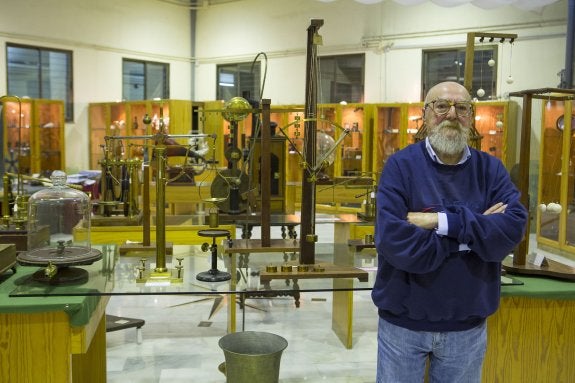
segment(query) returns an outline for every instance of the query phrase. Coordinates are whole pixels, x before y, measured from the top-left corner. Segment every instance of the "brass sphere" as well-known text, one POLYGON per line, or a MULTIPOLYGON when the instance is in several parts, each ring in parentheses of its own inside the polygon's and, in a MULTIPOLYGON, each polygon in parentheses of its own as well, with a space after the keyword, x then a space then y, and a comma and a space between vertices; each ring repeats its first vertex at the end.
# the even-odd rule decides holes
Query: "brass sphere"
POLYGON ((229 122, 237 122, 241 121, 246 118, 251 111, 252 108, 250 104, 245 98, 241 97, 234 97, 227 101, 224 106, 224 110, 222 113, 223 118, 229 122))

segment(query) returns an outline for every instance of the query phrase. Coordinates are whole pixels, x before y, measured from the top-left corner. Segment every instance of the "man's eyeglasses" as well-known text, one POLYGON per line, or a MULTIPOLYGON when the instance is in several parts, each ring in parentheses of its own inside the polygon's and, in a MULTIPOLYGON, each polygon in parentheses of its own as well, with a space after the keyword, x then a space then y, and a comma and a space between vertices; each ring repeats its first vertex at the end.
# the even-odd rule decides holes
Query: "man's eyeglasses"
POLYGON ((473 106, 471 102, 465 101, 460 101, 456 102, 449 100, 442 99, 438 99, 425 104, 425 107, 430 106, 436 115, 441 116, 448 114, 453 105, 457 116, 462 117, 467 117, 473 114, 473 106))

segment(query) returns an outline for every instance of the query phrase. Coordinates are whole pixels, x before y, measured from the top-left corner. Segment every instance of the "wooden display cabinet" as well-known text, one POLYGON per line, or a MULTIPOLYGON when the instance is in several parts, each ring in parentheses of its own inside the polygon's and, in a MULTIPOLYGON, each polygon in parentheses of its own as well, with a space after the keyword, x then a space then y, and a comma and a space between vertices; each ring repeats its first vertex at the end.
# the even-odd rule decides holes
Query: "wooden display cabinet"
POLYGON ((105 136, 126 136, 126 105, 122 102, 115 103, 93 103, 89 104, 89 121, 90 141, 89 145, 90 155, 90 161, 89 165, 91 169, 100 169, 99 163, 104 157, 105 136))
POLYGON ((423 124, 422 113, 423 103, 394 103, 390 104, 375 104, 373 114, 374 114, 373 143, 371 147, 373 160, 372 163, 372 171, 376 177, 373 178, 378 178, 382 170, 387 159, 394 153, 410 144, 415 142, 414 136, 421 128, 423 124))
POLYGON ((373 126, 372 106, 368 104, 349 104, 341 107, 341 124, 344 129, 349 129, 350 133, 345 137, 341 144, 341 148, 338 148, 340 156, 337 156, 336 163, 337 175, 344 177, 361 177, 366 176, 366 172, 370 172, 371 162, 371 149, 373 126))
MULTIPOLYGON (((203 125, 203 132, 212 135, 216 135, 215 145, 213 157, 214 165, 217 167, 227 167, 227 161, 225 158, 226 140, 228 139, 230 131, 228 122, 224 120, 222 114, 224 106, 224 102, 219 100, 217 101, 208 101, 204 102, 203 110, 200 111, 200 120, 203 125)), ((213 154, 210 153, 210 159, 213 154)))
POLYGON ((480 101, 475 104, 475 129, 482 135, 481 146, 481 150, 493 155, 501 160, 509 171, 516 163, 516 147, 517 131, 516 126, 517 104, 512 101, 480 101))
MULTIPOLYGON (((373 171, 378 176, 381 172, 385 162, 390 155, 416 141, 414 136, 423 126, 423 103, 399 103, 397 104, 375 104, 375 117, 374 136, 372 149, 373 163, 373 171)), ((509 171, 516 164, 516 158, 517 104, 512 101, 489 101, 475 103, 475 127, 482 136, 481 145, 481 150, 500 158, 509 171)))
POLYGON ((543 103, 541 135, 537 221, 536 231, 538 244, 575 255, 575 122, 573 118, 575 111, 572 101, 547 101, 543 103))
POLYGON ((5 128, 3 133, 4 144, 5 172, 28 174, 40 174, 48 177, 55 170, 65 170, 65 125, 64 102, 58 100, 36 99, 23 99, 20 103, 16 101, 4 101, 2 121, 5 128))
MULTIPOLYGON (((202 104, 184 100, 144 100, 140 101, 93 103, 89 105, 90 151, 90 168, 95 169, 100 167, 99 163, 104 157, 103 145, 105 144, 105 136, 135 136, 152 135, 158 132, 160 128, 160 120, 163 120, 165 128, 169 134, 189 134, 193 131, 200 130, 198 118, 194 118, 194 111, 202 107, 202 104), (151 123, 146 125, 143 120, 147 114, 151 119, 151 123)), ((123 152, 127 157, 147 161, 151 156, 151 143, 139 140, 127 140, 121 143, 123 152)), ((183 145, 188 145, 188 138, 179 138, 175 141, 183 145)), ((169 159, 173 162, 179 160, 169 159)))

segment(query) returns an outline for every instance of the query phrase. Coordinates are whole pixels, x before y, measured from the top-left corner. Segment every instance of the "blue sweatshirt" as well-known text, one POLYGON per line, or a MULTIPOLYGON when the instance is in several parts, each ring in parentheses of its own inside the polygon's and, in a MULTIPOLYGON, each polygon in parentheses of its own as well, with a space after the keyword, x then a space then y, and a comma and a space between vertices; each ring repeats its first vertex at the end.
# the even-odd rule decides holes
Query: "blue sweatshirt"
POLYGON ((425 147, 425 142, 421 141, 394 154, 387 161, 380 178, 376 196, 377 211, 375 229, 375 243, 378 254, 378 270, 372 294, 372 298, 382 318, 396 325, 416 331, 462 331, 476 326, 497 310, 499 304, 501 261, 523 240, 528 213, 519 200, 520 194, 511 181, 508 173, 500 161, 487 153, 472 149, 470 159, 459 165, 444 165, 433 161, 425 147), (408 212, 445 212, 448 223, 448 233, 443 237, 432 230, 420 228, 406 221, 408 212), (500 201, 508 205, 504 213, 483 215, 484 211, 500 201), (460 244, 466 244, 470 250, 459 251, 460 244))

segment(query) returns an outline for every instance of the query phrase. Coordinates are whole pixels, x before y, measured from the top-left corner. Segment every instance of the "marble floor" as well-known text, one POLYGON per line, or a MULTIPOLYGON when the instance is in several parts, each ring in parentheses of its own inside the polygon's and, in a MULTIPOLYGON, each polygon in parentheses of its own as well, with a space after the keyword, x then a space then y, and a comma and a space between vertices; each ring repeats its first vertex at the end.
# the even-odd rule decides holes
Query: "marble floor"
MULTIPOLYGON (((202 297, 192 296, 165 296, 115 296, 110 299, 106 314, 143 319, 147 322, 141 329, 142 344, 138 344, 136 330, 130 329, 107 333, 107 377, 109 383, 181 383, 185 382, 224 383, 226 378, 218 369, 218 365, 224 361, 224 355, 217 342, 226 334, 227 322, 227 297, 223 297, 223 302, 216 302, 213 296, 202 297), (217 311, 209 316, 215 307, 217 311)), ((346 349, 331 329, 332 295, 326 292, 306 292, 301 295, 299 308, 295 307, 293 298, 289 297, 250 299, 245 311, 245 331, 260 331, 281 335, 289 344, 281 355, 280 383, 301 382, 366 383, 375 381, 377 311, 371 300, 369 291, 354 293, 353 349, 346 349)), ((333 225, 319 225, 318 234, 323 241, 333 241, 333 225)), ((242 327, 241 311, 238 310, 238 331, 242 327)), ((280 238, 280 233, 275 233, 272 227, 272 238, 280 238)), ((253 238, 257 238, 259 232, 254 228, 253 238)))
MULTIPOLYGON (((107 314, 144 319, 146 323, 142 330, 142 343, 138 344, 135 328, 107 333, 107 376, 110 383, 181 383, 185 382, 224 383, 226 378, 218 370, 218 365, 224 361, 223 352, 218 345, 218 340, 226 334, 228 301, 216 302, 213 296, 113 296, 108 306, 107 314)), ((323 292, 302 292, 300 308, 295 308, 293 298, 251 299, 245 311, 245 330, 269 332, 284 337, 289 344, 281 356, 280 382, 374 383, 375 379, 377 312, 371 301, 369 292, 354 292, 353 348, 346 349, 331 329, 331 294, 323 292)), ((333 228, 328 225, 321 225, 323 233, 319 233, 322 240, 333 240, 333 228)), ((550 257, 575 267, 575 262, 545 252, 550 257)), ((529 247, 539 253, 543 251, 533 246, 529 247)), ((241 319, 237 322, 240 331, 241 319)))

